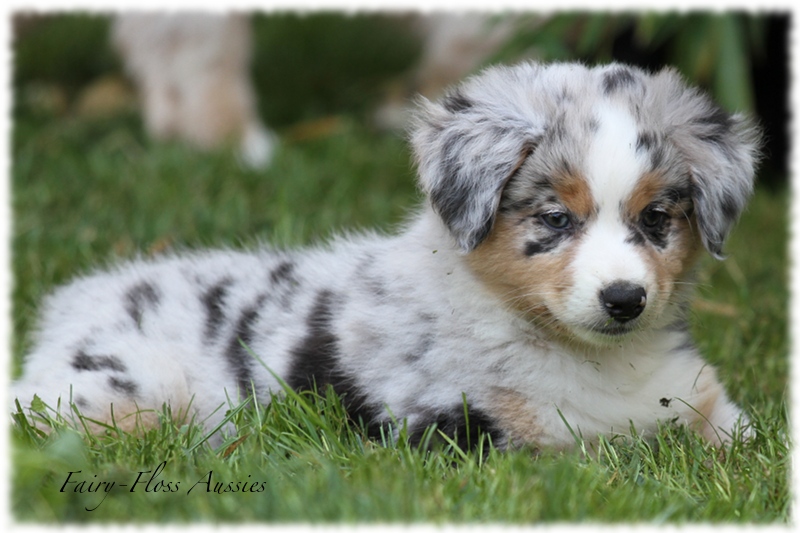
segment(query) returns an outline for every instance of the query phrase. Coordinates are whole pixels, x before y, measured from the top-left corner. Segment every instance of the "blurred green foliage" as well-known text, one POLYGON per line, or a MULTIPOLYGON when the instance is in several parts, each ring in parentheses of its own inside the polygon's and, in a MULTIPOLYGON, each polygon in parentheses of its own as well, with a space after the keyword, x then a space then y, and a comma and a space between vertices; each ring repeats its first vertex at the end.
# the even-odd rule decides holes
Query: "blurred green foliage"
MULTIPOLYGON (((252 19, 254 39, 253 77, 260 97, 261 112, 268 123, 278 126, 331 113, 364 111, 374 104, 388 80, 410 69, 420 54, 422 42, 410 27, 411 16, 397 13, 344 14, 335 12, 255 14, 252 19)), ((517 23, 515 33, 489 62, 514 61, 527 56, 545 60, 578 60, 598 62, 627 58, 625 47, 636 49, 636 54, 651 66, 660 63, 671 63, 690 79, 708 88, 722 105, 731 110, 750 111, 754 110, 753 65, 764 58, 767 15, 735 12, 647 12, 643 13, 567 12, 548 15, 532 12, 512 15, 517 23), (620 49, 620 38, 630 38, 620 49)), ((60 83, 70 92, 107 72, 119 70, 121 64, 108 43, 109 15, 64 13, 41 17, 20 32, 14 46, 14 82, 16 87, 31 81, 60 83)))
MULTIPOLYGON (((786 13, 708 12, 605 12, 510 12, 495 14, 490 20, 514 26, 509 39, 482 64, 518 61, 527 58, 543 60, 577 60, 589 63, 619 61, 654 70, 673 64, 690 82, 706 89, 725 109, 757 115, 767 142, 761 179, 783 183, 788 167, 787 35, 790 19, 786 13)), ((401 94, 423 52, 424 40, 418 24, 420 14, 393 12, 349 13, 319 12, 257 12, 252 15, 253 41, 252 71, 260 113, 268 126, 281 132, 292 125, 332 115, 350 115, 363 119, 388 96, 401 94)), ((66 12, 40 15, 14 15, 14 117, 32 110, 46 118, 74 111, 82 89, 108 74, 122 75, 121 61, 108 42, 112 14, 66 12)))
POLYGON ((70 14, 22 15, 15 20, 15 39, 13 45, 13 86, 18 88, 32 82, 43 83, 56 83, 72 94, 94 79, 106 73, 120 69, 120 62, 109 43, 110 18, 104 15, 81 13, 70 14))
MULTIPOLYGON (((375 104, 387 82, 412 66, 419 54, 420 43, 409 27, 409 17, 399 15, 322 13, 286 13, 255 14, 252 18, 253 38, 253 76, 262 116, 273 128, 299 121, 335 113, 362 113, 375 104)), ((18 18, 14 48, 14 87, 19 90, 32 83, 57 85, 72 98, 83 86, 108 73, 122 73, 121 63, 110 43, 111 16, 99 14, 62 13, 51 15, 18 18)))
POLYGON ((627 36, 629 40, 624 46, 635 49, 639 59, 645 58, 645 66, 656 67, 658 62, 673 65, 686 77, 710 90, 720 104, 730 111, 751 111, 755 109, 753 80, 751 70, 754 64, 764 58, 766 45, 766 15, 730 12, 718 13, 705 12, 685 13, 669 12, 627 13, 584 13, 566 12, 551 16, 529 15, 520 18, 518 29, 502 49, 492 58, 492 62, 505 61, 520 57, 534 57, 545 60, 581 60, 589 62, 606 62, 614 59, 631 61, 631 50, 620 50, 620 39, 627 36))
POLYGON ((278 127, 294 121, 341 112, 362 112, 371 108, 382 95, 387 81, 410 68, 420 53, 420 41, 410 30, 408 17, 396 15, 362 14, 346 15, 331 12, 307 14, 283 13, 259 14, 253 17, 254 49, 253 71, 254 81, 259 93, 261 111, 267 123, 278 127))

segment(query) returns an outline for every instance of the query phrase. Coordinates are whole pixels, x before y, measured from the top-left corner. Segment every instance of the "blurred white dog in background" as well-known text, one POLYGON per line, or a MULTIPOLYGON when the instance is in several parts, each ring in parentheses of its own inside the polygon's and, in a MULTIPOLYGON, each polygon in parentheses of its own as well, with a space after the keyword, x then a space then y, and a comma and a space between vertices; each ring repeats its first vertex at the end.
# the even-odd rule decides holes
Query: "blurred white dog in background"
POLYGON ((177 138, 201 149, 213 149, 230 142, 238 143, 238 150, 244 164, 258 169, 269 164, 276 144, 276 137, 264 125, 258 115, 256 96, 249 73, 252 43, 250 23, 246 16, 235 14, 181 13, 122 13, 115 18, 112 31, 112 42, 122 57, 127 72, 133 79, 140 93, 146 131, 157 140, 177 138))

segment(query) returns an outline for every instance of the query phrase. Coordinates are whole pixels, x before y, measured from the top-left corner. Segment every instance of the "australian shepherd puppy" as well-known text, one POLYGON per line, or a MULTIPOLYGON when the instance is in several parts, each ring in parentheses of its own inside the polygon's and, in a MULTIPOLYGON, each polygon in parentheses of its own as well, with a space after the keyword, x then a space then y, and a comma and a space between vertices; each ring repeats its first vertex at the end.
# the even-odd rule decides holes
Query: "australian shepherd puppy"
POLYGON ((491 68, 454 89, 438 103, 423 102, 411 137, 426 203, 399 235, 348 238, 306 251, 205 252, 130 263, 76 280, 55 292, 45 304, 35 346, 12 393, 28 411, 34 395, 68 416, 70 403, 89 419, 126 426, 157 421, 154 412, 169 403, 173 413, 193 415, 210 429, 223 421, 230 403, 252 396, 265 403, 285 385, 298 389, 333 387, 352 416, 372 432, 400 420, 416 442, 431 425, 464 443, 483 432, 498 446, 569 447, 578 433, 587 439, 631 431, 653 435, 661 421, 687 424, 715 443, 727 441, 746 420, 690 340, 687 323, 693 268, 703 249, 720 258, 724 241, 751 193, 759 134, 743 117, 729 115, 669 69, 655 74, 617 64, 587 69, 583 64, 527 64, 491 68))

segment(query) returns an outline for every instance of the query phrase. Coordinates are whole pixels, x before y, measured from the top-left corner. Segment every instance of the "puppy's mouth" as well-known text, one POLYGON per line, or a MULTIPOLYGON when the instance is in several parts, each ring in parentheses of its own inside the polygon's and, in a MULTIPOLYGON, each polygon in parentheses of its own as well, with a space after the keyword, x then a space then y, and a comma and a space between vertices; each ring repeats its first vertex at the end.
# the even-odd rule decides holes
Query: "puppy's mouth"
POLYGON ((603 323, 594 325, 589 328, 593 333, 614 337, 620 337, 638 330, 638 320, 619 322, 611 319, 603 323))
POLYGON ((602 344, 606 342, 613 342, 624 338, 642 329, 641 321, 637 319, 622 322, 611 319, 606 321, 589 324, 585 324, 572 328, 578 337, 590 342, 602 344))

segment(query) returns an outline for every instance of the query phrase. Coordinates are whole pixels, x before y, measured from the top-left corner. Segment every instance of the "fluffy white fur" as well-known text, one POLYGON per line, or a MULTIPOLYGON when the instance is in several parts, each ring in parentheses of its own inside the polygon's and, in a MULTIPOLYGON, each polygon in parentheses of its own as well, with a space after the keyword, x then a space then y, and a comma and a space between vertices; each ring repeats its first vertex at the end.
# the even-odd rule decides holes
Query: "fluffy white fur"
POLYGON ((374 431, 393 417, 407 421, 413 440, 432 424, 459 439, 487 432, 498 446, 569 447, 575 431, 587 438, 630 431, 653 435, 659 422, 687 423, 715 442, 727 440, 743 417, 739 408, 730 402, 716 376, 691 343, 686 326, 686 306, 694 262, 704 244, 715 256, 751 192, 758 136, 741 117, 727 115, 670 71, 652 74, 619 65, 591 68, 575 64, 528 64, 490 69, 455 89, 438 103, 425 102, 412 136, 422 187, 430 199, 399 236, 348 238, 308 251, 207 252, 127 263, 111 271, 92 274, 58 290, 46 303, 34 347, 12 392, 27 407, 35 393, 51 406, 72 401, 87 417, 108 421, 112 409, 118 422, 140 409, 159 409, 164 402, 212 426, 222 420, 229 402, 252 392, 263 403, 281 389, 275 375, 296 389, 331 385, 343 398, 350 415, 374 431))

